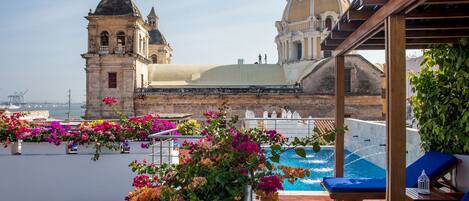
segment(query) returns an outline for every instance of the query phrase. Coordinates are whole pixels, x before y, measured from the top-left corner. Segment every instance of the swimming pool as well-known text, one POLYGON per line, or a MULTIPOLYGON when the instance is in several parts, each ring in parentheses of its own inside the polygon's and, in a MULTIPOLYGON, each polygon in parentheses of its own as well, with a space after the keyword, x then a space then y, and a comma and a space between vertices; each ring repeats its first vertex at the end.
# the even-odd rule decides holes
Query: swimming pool
MULTIPOLYGON (((334 170, 334 151, 332 147, 323 147, 319 153, 315 153, 312 149, 306 149, 307 154, 306 158, 302 158, 296 155, 293 149, 283 154, 279 164, 289 166, 307 168, 311 170, 311 176, 303 179, 298 180, 295 184, 290 184, 289 182, 285 181, 283 185, 285 191, 325 191, 320 185, 323 177, 332 177, 334 170)), ((360 160, 359 156, 352 154, 347 150, 345 153, 345 177, 352 177, 356 178, 360 177, 373 178, 381 178, 385 177, 385 170, 365 160, 360 160)))

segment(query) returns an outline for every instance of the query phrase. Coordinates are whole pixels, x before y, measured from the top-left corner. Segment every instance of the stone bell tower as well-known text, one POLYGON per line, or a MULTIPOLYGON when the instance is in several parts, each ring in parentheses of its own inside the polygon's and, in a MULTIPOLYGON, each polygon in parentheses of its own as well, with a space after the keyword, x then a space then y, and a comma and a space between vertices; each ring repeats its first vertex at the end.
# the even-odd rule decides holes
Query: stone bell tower
POLYGON ((101 100, 108 96, 117 98, 120 102, 116 106, 121 111, 128 115, 134 115, 134 93, 137 88, 142 88, 144 83, 148 83, 148 70, 147 66, 150 62, 148 55, 149 33, 150 27, 145 23, 138 8, 132 0, 102 0, 98 5, 94 12, 90 11, 88 16, 84 17, 88 20, 88 51, 81 56, 86 60, 86 110, 85 119, 91 119, 112 118, 116 117, 112 111, 111 107, 104 105, 101 100))
POLYGON ((161 32, 159 28, 159 18, 156 14, 155 9, 153 6, 152 9, 150 13, 147 18, 148 24, 151 28, 149 32, 150 39, 149 42, 149 53, 152 64, 170 64, 172 59, 172 53, 173 49, 172 49, 164 36, 161 32))

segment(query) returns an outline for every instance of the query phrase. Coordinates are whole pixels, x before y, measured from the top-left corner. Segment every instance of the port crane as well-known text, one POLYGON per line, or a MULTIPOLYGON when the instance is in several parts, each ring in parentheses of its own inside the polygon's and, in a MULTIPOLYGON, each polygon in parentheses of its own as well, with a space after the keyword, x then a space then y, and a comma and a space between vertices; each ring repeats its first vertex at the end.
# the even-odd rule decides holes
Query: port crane
POLYGON ((13 95, 9 95, 8 97, 10 105, 20 105, 24 103, 24 95, 30 90, 24 90, 26 91, 18 92, 14 92, 14 94, 13 95))

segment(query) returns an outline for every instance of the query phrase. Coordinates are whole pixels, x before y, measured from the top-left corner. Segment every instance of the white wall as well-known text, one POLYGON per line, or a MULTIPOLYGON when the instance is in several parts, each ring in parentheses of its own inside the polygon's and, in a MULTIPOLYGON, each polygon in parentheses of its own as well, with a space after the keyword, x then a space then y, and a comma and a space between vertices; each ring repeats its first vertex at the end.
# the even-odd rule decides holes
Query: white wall
POLYGON ((456 185, 458 189, 464 192, 465 192, 469 191, 469 155, 454 155, 463 162, 458 165, 457 170, 455 175, 456 177, 456 185))
MULTIPOLYGON (((345 148, 350 151, 361 157, 363 157, 367 160, 379 166, 384 169, 386 168, 386 160, 385 147, 378 145, 382 144, 386 144, 386 129, 385 124, 359 120, 355 119, 346 119, 345 123, 348 127, 349 131, 345 134, 345 148)), ((407 166, 412 163, 423 155, 423 152, 420 147, 420 137, 417 131, 419 130, 407 128, 406 133, 407 140, 406 147, 407 150, 406 159, 407 166)), ((464 192, 469 191, 469 155, 454 155, 458 158, 463 161, 457 168, 454 175, 455 177, 457 188, 464 192)))
POLYGON ((149 156, 150 150, 142 150, 136 145, 132 147, 134 153, 130 154, 103 154, 98 162, 90 161, 91 155, 82 154, 76 155, 64 155, 66 146, 56 147, 46 144, 29 146, 27 143, 23 145, 24 152, 30 153, 19 156, 15 156, 9 155, 9 149, 0 148, 0 200, 5 201, 114 201, 120 201, 124 199, 128 192, 132 190, 132 179, 134 175, 128 167, 129 163, 134 160, 141 160, 146 159, 150 161, 151 157, 149 156))
MULTIPOLYGON (((365 159, 379 166, 384 169, 386 166, 386 146, 379 146, 386 144, 386 129, 385 124, 353 119, 346 119, 345 123, 349 130, 345 136, 345 145, 346 149, 352 152, 356 152, 355 154, 361 157, 366 157, 365 159)), ((407 151, 406 160, 407 165, 411 164, 420 157, 423 153, 420 148, 420 138, 416 129, 407 129, 407 140, 406 147, 407 151)))

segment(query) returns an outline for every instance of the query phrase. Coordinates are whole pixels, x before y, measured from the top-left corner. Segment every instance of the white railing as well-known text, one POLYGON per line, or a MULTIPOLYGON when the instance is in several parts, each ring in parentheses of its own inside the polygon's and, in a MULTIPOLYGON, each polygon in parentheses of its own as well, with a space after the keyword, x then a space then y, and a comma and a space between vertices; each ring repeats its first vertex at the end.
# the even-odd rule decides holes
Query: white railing
POLYGON ((276 131, 284 134, 286 138, 303 137, 310 137, 314 133, 313 131, 316 125, 315 122, 320 119, 316 118, 246 118, 242 120, 244 128, 255 128, 272 130, 276 130, 276 131))
POLYGON ((125 54, 125 47, 123 46, 118 46, 120 47, 116 47, 115 52, 117 54, 125 54))
POLYGON ((99 50, 99 54, 104 55, 105 54, 109 54, 109 47, 107 46, 100 46, 99 50))
MULTIPOLYGON (((158 158, 159 156, 159 161, 162 161, 161 162, 160 166, 163 162, 163 157, 166 156, 168 157, 168 164, 170 165, 174 163, 173 158, 173 152, 176 147, 174 143, 174 140, 180 139, 185 140, 196 140, 203 139, 206 137, 204 136, 191 136, 175 135, 178 130, 179 129, 172 129, 168 130, 153 134, 149 135, 149 137, 151 140, 151 153, 152 151, 151 158, 151 162, 154 163, 155 161, 156 149, 155 151, 156 143, 157 138, 159 141, 159 149, 160 147, 158 158), (163 149, 164 148, 168 148, 168 154, 164 156, 163 149), (169 145, 166 147, 162 146, 166 141, 169 145)), ((179 156, 179 153, 175 154, 179 156)))

